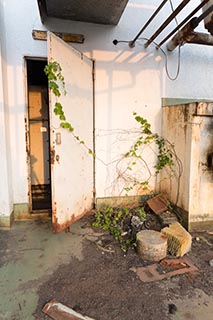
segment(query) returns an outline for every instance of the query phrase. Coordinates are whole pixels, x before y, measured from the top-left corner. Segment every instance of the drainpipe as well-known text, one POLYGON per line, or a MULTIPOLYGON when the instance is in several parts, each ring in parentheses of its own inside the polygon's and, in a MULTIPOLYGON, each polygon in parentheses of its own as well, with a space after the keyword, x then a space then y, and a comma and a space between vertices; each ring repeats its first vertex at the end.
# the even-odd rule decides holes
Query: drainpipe
MULTIPOLYGON (((173 51, 178 45, 182 45, 187 42, 190 43, 194 43, 196 42, 191 42, 194 37, 194 41, 199 40, 198 44, 203 44, 204 40, 203 34, 197 34, 197 38, 195 33, 194 30, 204 18, 210 14, 213 10, 213 5, 212 5, 203 13, 197 18, 196 17, 191 19, 175 36, 171 39, 167 45, 167 50, 169 51, 173 51)), ((211 42, 212 41, 208 36, 208 41, 204 44, 209 45, 212 45, 211 42)))
POLYGON ((191 0, 183 0, 181 3, 172 13, 161 26, 157 30, 145 44, 144 47, 147 48, 153 41, 167 26, 177 15, 189 2, 191 0))

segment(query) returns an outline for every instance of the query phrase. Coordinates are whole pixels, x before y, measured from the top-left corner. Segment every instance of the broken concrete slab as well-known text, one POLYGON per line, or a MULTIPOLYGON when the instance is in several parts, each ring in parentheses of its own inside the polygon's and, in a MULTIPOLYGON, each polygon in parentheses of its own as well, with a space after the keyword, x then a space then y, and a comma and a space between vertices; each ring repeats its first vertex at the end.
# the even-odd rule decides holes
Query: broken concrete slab
POLYGON ((135 272, 137 272, 136 273, 142 282, 152 282, 161 280, 175 276, 187 273, 194 273, 199 271, 197 267, 192 264, 188 259, 184 258, 180 258, 178 259, 165 259, 163 260, 159 263, 152 264, 145 267, 135 268, 129 269, 135 272))
POLYGON ((42 311, 53 319, 56 320, 95 320, 86 316, 83 316, 72 309, 53 299, 45 305, 42 311))
POLYGON ((167 196, 163 194, 160 194, 156 196, 148 200, 147 199, 147 203, 150 208, 155 214, 159 214, 167 210, 168 208, 168 201, 167 196))
POLYGON ((185 254, 190 251, 191 247, 192 240, 192 236, 185 230, 179 222, 176 222, 167 227, 164 228, 160 231, 167 236, 168 240, 168 250, 171 255, 179 257, 184 255, 185 254))

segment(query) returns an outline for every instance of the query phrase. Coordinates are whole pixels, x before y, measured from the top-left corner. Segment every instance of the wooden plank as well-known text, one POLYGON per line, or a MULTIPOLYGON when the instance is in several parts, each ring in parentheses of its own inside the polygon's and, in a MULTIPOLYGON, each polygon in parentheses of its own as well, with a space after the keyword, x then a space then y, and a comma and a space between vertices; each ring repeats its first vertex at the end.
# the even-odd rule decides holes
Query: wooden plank
MULTIPOLYGON (((83 43, 85 39, 84 36, 85 35, 79 34, 65 33, 53 32, 56 36, 60 37, 63 41, 73 43, 83 43)), ((34 40, 39 40, 46 41, 47 39, 47 31, 41 30, 33 30, 32 32, 32 36, 34 40)))
POLYGON ((82 315, 76 312, 72 309, 53 299, 45 305, 42 311, 53 319, 56 320, 95 320, 86 316, 82 316, 82 315))

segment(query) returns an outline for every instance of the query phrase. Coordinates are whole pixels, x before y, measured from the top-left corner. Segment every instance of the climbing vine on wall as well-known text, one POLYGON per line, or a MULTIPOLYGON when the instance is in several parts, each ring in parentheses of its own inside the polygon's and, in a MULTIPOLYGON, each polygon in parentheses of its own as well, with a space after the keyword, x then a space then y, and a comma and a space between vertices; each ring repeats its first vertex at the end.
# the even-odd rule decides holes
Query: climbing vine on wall
POLYGON ((74 127, 71 122, 68 121, 65 114, 63 109, 63 105, 61 104, 60 99, 61 95, 65 95, 67 94, 65 86, 65 82, 64 77, 62 73, 62 69, 60 65, 57 61, 51 61, 45 66, 44 71, 48 79, 48 84, 50 89, 54 95, 56 99, 55 105, 54 106, 54 110, 53 110, 55 114, 60 120, 60 127, 69 130, 75 140, 81 144, 87 149, 88 153, 95 157, 95 153, 88 147, 87 146, 84 140, 82 140, 79 136, 74 133, 74 127))
MULTIPOLYGON (((172 175, 175 161, 178 163, 179 169, 179 178, 181 174, 181 164, 175 152, 174 146, 167 140, 163 138, 156 133, 153 133, 151 129, 151 124, 144 118, 135 112, 133 114, 135 121, 139 124, 139 128, 137 130, 137 137, 132 145, 127 152, 115 161, 113 163, 116 169, 118 177, 114 179, 114 183, 118 183, 118 180, 123 180, 126 185, 121 192, 124 190, 127 193, 138 186, 148 190, 149 185, 149 181, 153 174, 152 175, 153 170, 147 162, 144 157, 143 151, 145 146, 153 146, 152 151, 156 153, 157 161, 154 167, 154 174, 155 176, 159 174, 163 168, 169 168, 172 175), (140 171, 147 171, 149 176, 148 178, 140 180, 133 169, 137 166, 141 167, 140 171), (122 168, 118 167, 125 158, 127 161, 122 168), (157 152, 155 151, 157 147, 157 152)), ((61 127, 69 131, 77 142, 85 147, 90 154, 105 165, 104 161, 96 156, 96 155, 79 136, 75 134, 75 129, 71 122, 68 121, 64 112, 63 106, 60 101, 60 97, 67 94, 65 86, 65 81, 60 64, 56 61, 52 61, 47 64, 44 71, 48 79, 49 87, 56 99, 54 107, 54 114, 59 117, 61 127)), ((128 134, 131 134, 131 128, 128 134)))

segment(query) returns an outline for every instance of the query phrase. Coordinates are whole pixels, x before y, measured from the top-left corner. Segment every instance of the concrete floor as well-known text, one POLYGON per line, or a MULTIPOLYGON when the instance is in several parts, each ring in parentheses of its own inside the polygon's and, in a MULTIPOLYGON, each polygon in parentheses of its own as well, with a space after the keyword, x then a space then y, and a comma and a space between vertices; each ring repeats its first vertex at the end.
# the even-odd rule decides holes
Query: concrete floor
POLYGON ((25 222, 15 222, 10 230, 0 230, 0 319, 9 320, 29 320, 34 319, 33 314, 36 308, 38 300, 37 290, 40 284, 62 264, 68 264, 73 256, 80 260, 83 260, 82 251, 82 243, 83 239, 96 240, 98 235, 93 232, 91 228, 87 227, 82 221, 75 223, 72 227, 71 233, 67 233, 63 232, 59 234, 52 234, 51 221, 29 221, 25 222))
MULTIPOLYGON (((70 233, 52 234, 51 221, 37 221, 15 222, 10 230, 0 230, 0 320, 28 320, 35 319, 33 314, 37 306, 39 297, 37 293, 39 287, 60 265, 69 263, 73 257, 77 258, 79 261, 83 261, 83 242, 85 238, 91 241, 97 241, 101 234, 94 232, 86 220, 81 220, 72 225, 70 233)), ((171 302, 175 303, 178 307, 178 311, 175 315, 171 315, 171 319, 178 320, 197 319, 211 320, 213 312, 213 296, 207 295, 200 289, 195 289, 195 296, 183 300, 179 297, 171 302)), ((165 282, 159 282, 159 286, 162 286, 162 292, 171 290, 173 281, 171 281, 169 288, 165 287, 165 282)))

